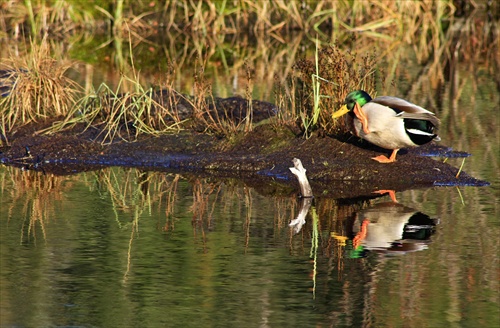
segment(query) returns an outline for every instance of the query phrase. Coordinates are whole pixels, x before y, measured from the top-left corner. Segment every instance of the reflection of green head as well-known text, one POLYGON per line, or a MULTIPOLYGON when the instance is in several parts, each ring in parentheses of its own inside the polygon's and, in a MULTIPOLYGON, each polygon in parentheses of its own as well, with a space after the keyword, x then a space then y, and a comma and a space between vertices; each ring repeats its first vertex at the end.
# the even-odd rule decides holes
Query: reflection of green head
POLYGON ((362 90, 357 90, 350 93, 349 93, 344 102, 350 112, 351 111, 353 110, 355 106, 356 101, 360 107, 364 105, 368 102, 372 100, 371 96, 369 94, 362 90))
POLYGON ((352 240, 348 240, 350 241, 347 241, 346 250, 345 248, 347 258, 354 259, 360 258, 364 258, 366 253, 363 245, 359 245, 358 247, 354 248, 353 246, 352 240))

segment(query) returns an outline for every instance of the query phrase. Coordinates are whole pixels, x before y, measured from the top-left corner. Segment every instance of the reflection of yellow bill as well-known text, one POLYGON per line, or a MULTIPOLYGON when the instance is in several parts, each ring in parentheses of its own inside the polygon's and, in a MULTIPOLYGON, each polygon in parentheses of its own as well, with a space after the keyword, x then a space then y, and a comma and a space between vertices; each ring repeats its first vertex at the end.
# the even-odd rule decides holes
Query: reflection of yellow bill
POLYGON ((332 114, 332 118, 336 119, 348 113, 349 111, 346 105, 343 105, 340 109, 332 114))

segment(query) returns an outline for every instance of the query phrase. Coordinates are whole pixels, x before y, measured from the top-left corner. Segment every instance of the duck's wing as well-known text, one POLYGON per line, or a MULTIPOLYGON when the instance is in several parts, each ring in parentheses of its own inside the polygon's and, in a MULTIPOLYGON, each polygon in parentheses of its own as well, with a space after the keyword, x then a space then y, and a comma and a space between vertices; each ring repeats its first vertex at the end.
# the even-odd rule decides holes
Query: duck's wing
POLYGON ((430 121, 437 129, 440 123, 439 119, 435 115, 435 114, 427 110, 422 107, 400 98, 388 96, 381 96, 376 98, 371 101, 378 104, 392 108, 401 118, 430 121))

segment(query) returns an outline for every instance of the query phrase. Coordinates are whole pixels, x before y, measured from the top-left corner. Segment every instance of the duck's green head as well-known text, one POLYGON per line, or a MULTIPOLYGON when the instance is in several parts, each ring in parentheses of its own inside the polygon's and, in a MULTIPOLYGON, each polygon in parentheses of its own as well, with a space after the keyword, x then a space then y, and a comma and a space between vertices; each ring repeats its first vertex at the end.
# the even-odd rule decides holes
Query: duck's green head
POLYGON ((337 118, 342 116, 349 112, 354 110, 356 103, 361 107, 368 102, 372 100, 371 96, 366 92, 362 90, 357 90, 348 94, 344 102, 344 105, 337 111, 332 114, 332 118, 337 118))
POLYGON ((366 92, 362 90, 357 90, 350 93, 349 93, 344 102, 344 103, 351 112, 354 109, 355 105, 356 101, 360 107, 364 105, 368 102, 372 100, 371 96, 366 92))

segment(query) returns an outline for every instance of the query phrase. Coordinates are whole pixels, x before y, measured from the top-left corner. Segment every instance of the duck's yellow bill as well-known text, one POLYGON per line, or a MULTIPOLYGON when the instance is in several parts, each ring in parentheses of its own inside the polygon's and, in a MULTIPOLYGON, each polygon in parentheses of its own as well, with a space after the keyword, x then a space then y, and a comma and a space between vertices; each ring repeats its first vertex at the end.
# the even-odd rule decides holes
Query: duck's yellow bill
POLYGON ((335 119, 336 119, 348 113, 349 111, 346 105, 343 105, 340 109, 332 114, 332 118, 335 119))

